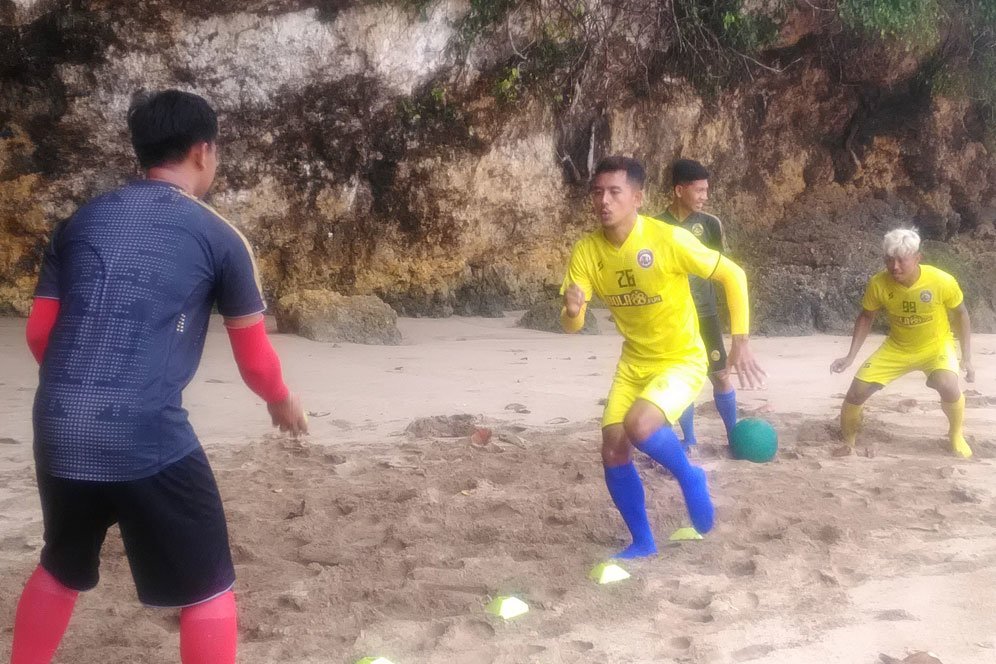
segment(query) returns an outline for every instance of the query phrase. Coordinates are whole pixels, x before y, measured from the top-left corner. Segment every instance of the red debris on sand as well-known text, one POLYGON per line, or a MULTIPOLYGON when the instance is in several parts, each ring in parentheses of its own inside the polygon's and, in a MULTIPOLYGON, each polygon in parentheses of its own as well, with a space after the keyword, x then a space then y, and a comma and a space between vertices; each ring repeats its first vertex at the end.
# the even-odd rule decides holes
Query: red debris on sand
POLYGON ((492 436, 492 430, 488 428, 477 427, 470 437, 471 446, 480 447, 485 447, 490 443, 492 436))

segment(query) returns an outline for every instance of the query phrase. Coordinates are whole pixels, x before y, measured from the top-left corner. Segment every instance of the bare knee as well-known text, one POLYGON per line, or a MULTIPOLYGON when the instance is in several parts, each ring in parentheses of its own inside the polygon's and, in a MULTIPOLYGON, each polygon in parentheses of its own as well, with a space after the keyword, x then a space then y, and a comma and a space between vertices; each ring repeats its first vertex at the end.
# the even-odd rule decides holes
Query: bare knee
POLYGON ((602 431, 602 448, 601 452, 604 467, 613 467, 628 464, 631 460, 631 446, 624 429, 621 424, 606 426, 602 431))
POLYGON ((868 383, 854 379, 845 397, 846 401, 854 405, 863 405, 873 393, 879 390, 883 386, 873 383, 868 383))
POLYGON ((726 369, 710 374, 710 378, 715 394, 726 394, 734 389, 733 384, 729 376, 729 372, 726 369))
POLYGON ((927 380, 927 386, 937 391, 943 401, 950 403, 958 400, 961 396, 958 376, 952 372, 943 370, 939 370, 930 374, 927 380))
POLYGON ((629 440, 635 443, 646 440, 658 430, 664 426, 668 425, 667 419, 659 409, 648 401, 638 400, 628 411, 624 421, 624 429, 629 440))

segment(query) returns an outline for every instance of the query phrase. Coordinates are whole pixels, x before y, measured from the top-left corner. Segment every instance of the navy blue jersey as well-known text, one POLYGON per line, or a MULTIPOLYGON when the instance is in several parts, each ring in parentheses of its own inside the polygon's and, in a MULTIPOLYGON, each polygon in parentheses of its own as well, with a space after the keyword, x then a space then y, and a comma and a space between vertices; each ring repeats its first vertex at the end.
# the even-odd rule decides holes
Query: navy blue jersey
POLYGON ((261 313, 265 307, 251 250, 244 237, 211 208, 167 182, 140 180, 92 200, 56 229, 44 258, 36 296, 60 300, 60 310, 43 360, 34 408, 35 454, 40 470, 61 478, 102 481, 127 481, 149 476, 194 451, 199 445, 181 402, 181 393, 192 378, 199 363, 213 305, 227 318, 261 313))

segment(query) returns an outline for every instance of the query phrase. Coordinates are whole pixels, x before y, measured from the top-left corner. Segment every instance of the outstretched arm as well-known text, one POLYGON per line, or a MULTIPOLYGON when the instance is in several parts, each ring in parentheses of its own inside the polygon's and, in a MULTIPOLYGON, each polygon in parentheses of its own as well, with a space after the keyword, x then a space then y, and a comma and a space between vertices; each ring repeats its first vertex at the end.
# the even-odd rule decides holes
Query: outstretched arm
POLYGON ((247 386, 267 403, 273 424, 294 435, 307 432, 307 419, 297 397, 291 394, 283 380, 280 360, 272 346, 266 333, 264 320, 261 313, 249 316, 233 318, 226 317, 225 322, 234 356, 241 375, 247 386))
POLYGON ((975 376, 975 372, 971 360, 971 323, 969 313, 963 301, 962 303, 951 311, 951 316, 954 329, 959 341, 961 349, 961 368, 966 372, 966 381, 970 383, 974 382, 975 376))
POLYGON ((840 373, 845 370, 852 364, 864 343, 870 331, 875 318, 876 312, 866 309, 862 309, 855 322, 852 334, 852 338, 850 348, 848 353, 845 357, 839 358, 833 361, 830 368, 831 372, 836 373, 840 373))
POLYGON ((725 257, 720 257, 711 278, 722 284, 725 292, 731 321, 732 345, 728 362, 733 371, 738 375, 741 387, 763 386, 766 374, 754 357, 749 345, 749 300, 746 276, 743 270, 732 261, 725 257))

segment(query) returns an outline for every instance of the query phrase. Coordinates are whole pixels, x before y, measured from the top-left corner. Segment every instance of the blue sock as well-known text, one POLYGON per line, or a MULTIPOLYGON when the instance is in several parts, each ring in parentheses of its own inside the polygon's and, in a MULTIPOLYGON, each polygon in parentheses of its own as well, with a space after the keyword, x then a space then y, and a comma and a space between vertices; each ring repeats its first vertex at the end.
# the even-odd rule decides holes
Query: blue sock
POLYGON ((681 415, 678 420, 682 431, 683 443, 687 446, 695 445, 697 442, 694 431, 694 425, 695 405, 694 401, 681 415))
POLYGON ((714 510, 708 489, 705 473, 701 468, 691 465, 682 446, 673 430, 666 426, 660 428, 647 439, 636 444, 637 448, 668 469, 680 484, 692 524, 699 533, 705 533, 712 529, 714 520, 714 510))
POLYGON ((736 392, 732 389, 725 393, 718 393, 714 394, 715 405, 723 421, 729 438, 737 421, 737 415, 736 392))
POLYGON ((606 484, 614 503, 621 514, 633 538, 632 544, 614 557, 626 559, 654 555, 657 550, 646 512, 644 488, 638 472, 634 464, 631 462, 624 465, 604 468, 606 484))

